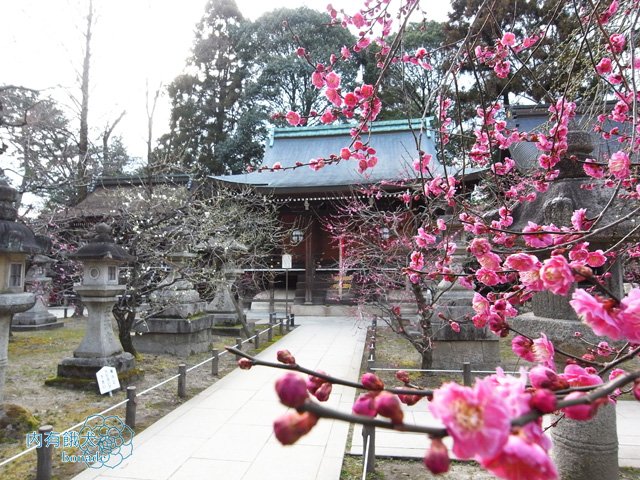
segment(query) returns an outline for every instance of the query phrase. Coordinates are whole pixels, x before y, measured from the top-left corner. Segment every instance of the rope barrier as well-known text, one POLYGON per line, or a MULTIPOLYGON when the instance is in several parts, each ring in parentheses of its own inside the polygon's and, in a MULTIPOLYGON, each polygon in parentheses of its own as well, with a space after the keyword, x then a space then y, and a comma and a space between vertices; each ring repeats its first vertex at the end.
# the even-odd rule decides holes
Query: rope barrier
MULTIPOLYGON (((154 390, 167 383, 180 377, 180 374, 176 374, 144 390, 136 396, 140 397, 154 390)), ((1 467, 37 449, 37 446, 33 446, 18 453, 11 457, 0 462, 0 467, 1 467)), ((126 399, 113 405, 98 413, 93 415, 103 415, 128 403, 130 399, 126 399)), ((191 367, 186 370, 187 373, 198 368, 207 363, 212 361, 216 357, 212 356, 191 367)), ((76 424, 59 433, 64 434, 84 425, 86 422, 86 418, 85 421, 76 424)), ((253 336, 243 341, 242 344, 249 342, 259 336, 264 331, 259 331, 253 336)), ((218 358, 223 355, 229 353, 226 349, 217 354, 218 358)))

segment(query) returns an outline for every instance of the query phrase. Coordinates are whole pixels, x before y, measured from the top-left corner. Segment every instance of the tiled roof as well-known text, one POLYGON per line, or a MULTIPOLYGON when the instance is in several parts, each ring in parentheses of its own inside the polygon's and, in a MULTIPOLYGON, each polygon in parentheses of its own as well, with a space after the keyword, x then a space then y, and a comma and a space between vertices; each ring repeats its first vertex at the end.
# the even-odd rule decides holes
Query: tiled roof
MULTIPOLYGON (((313 171, 306 165, 297 169, 273 171, 268 170, 243 174, 212 177, 217 180, 229 184, 250 185, 260 189, 290 193, 335 190, 344 190, 356 185, 374 184, 415 178, 416 174, 412 166, 413 161, 417 156, 417 141, 421 150, 432 155, 432 171, 436 174, 444 172, 444 167, 438 162, 433 134, 429 128, 429 119, 374 122, 371 126, 370 133, 362 136, 375 151, 379 161, 376 166, 362 173, 358 173, 358 162, 353 160, 345 160, 329 165, 317 171, 313 171)), ((350 146, 352 139, 350 132, 354 125, 342 125, 278 128, 274 129, 265 150, 265 154, 261 166, 269 168, 279 161, 283 168, 294 167, 297 161, 306 164, 311 160, 318 158, 329 158, 332 154, 339 155, 341 148, 350 146)))

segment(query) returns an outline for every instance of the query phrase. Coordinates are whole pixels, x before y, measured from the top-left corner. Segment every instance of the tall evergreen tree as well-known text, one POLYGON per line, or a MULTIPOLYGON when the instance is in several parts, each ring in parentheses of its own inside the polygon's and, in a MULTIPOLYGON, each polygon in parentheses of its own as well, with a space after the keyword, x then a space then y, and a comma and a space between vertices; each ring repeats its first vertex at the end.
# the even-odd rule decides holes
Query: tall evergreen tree
MULTIPOLYGON (((427 52, 424 58, 434 68, 428 69, 421 65, 404 62, 392 63, 380 80, 379 93, 383 107, 378 119, 389 119, 416 118, 433 115, 434 100, 441 82, 447 52, 444 46, 444 24, 434 21, 419 23, 411 23, 403 33, 399 51, 400 55, 414 55, 419 49, 423 49, 427 52)), ((365 82, 372 83, 378 80, 379 70, 377 66, 376 51, 369 51, 366 56, 365 73, 365 82)), ((390 41, 395 41, 395 35, 390 41)))
MULTIPOLYGON (((188 62, 187 72, 175 79, 168 89, 172 104, 171 123, 171 133, 160 139, 164 149, 168 149, 186 165, 201 164, 210 172, 216 174, 240 171, 247 158, 226 158, 217 147, 233 138, 242 112, 239 103, 243 90, 243 83, 247 75, 247 69, 240 57, 238 50, 239 36, 245 21, 234 0, 210 0, 207 4, 205 14, 198 24, 192 55, 188 62)), ((248 156, 255 155, 251 148, 248 156)))
MULTIPOLYGON (((330 17, 326 14, 304 7, 294 9, 281 8, 263 15, 247 28, 244 36, 242 52, 246 62, 251 68, 251 83, 246 94, 271 113, 293 110, 306 117, 313 111, 322 111, 328 104, 327 100, 311 82, 311 75, 316 67, 296 53, 301 46, 309 56, 312 62, 329 64, 331 55, 335 53, 339 59, 342 46, 352 47, 357 41, 347 30, 336 26, 330 26, 330 17)), ((348 88, 355 81, 358 65, 354 62, 337 62, 334 69, 341 74, 344 87, 348 88)))
POLYGON ((525 96, 529 100, 550 102, 560 94, 580 95, 579 91, 571 92, 564 91, 568 76, 576 77, 578 73, 568 68, 577 59, 573 69, 581 69, 588 65, 588 56, 583 53, 576 57, 579 45, 575 45, 576 33, 580 27, 574 4, 560 0, 490 0, 489 5, 480 10, 483 0, 452 0, 452 8, 445 30, 447 43, 453 43, 468 38, 465 52, 472 61, 463 67, 473 72, 473 85, 465 97, 472 103, 481 103, 483 98, 494 98, 501 95, 505 102, 509 102, 508 93, 525 96), (545 35, 535 47, 523 53, 523 60, 527 60, 527 68, 523 75, 516 73, 523 64, 516 62, 512 66, 512 74, 501 80, 490 72, 470 68, 475 59, 474 46, 490 46, 507 31, 511 31, 519 38, 539 36, 542 31, 545 35))

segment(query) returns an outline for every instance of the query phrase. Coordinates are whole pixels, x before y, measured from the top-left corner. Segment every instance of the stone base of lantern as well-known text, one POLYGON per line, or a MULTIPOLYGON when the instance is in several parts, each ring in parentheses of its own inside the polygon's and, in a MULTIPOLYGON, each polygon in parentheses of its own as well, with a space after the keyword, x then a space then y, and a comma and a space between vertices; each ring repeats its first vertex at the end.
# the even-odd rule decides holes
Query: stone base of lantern
POLYGON ((58 321, 57 317, 47 311, 40 311, 30 310, 25 312, 13 315, 11 330, 15 332, 26 331, 49 330, 64 327, 64 321, 58 321))
POLYGON ((582 355, 585 345, 583 340, 596 344, 605 338, 596 336, 590 328, 586 325, 577 320, 564 320, 544 317, 536 315, 533 313, 526 313, 509 320, 509 324, 515 329, 534 338, 538 338, 543 331, 556 347, 568 352, 582 355), (580 338, 576 337, 576 332, 581 334, 580 338))
POLYGON ((97 387, 96 373, 104 366, 110 366, 116 369, 121 386, 125 386, 141 377, 142 371, 135 368, 135 357, 127 351, 107 357, 72 357, 63 359, 58 365, 57 372, 57 376, 44 382, 50 386, 61 386, 75 388, 92 388, 97 387))
MULTIPOLYGON (((500 362, 499 338, 485 329, 477 329, 471 324, 460 324, 461 332, 454 332, 448 324, 433 324, 434 337, 432 369, 462 369, 462 362, 470 362, 472 370, 494 370, 500 362)), ((451 318, 460 318, 454 316, 451 318)))
POLYGON ((615 404, 610 404, 599 408, 598 412, 594 418, 588 421, 578 421, 564 418, 550 431, 553 443, 552 456, 562 480, 589 480, 593 479, 606 480, 615 480, 619 479, 618 445, 615 404))
POLYGON ((214 335, 212 328, 216 322, 213 314, 203 314, 191 319, 175 318, 149 318, 145 320, 146 326, 145 332, 133 337, 133 343, 137 351, 142 353, 165 354, 184 356, 209 351, 214 340, 214 335))
POLYGON ((460 332, 454 332, 448 322, 434 321, 432 326, 434 339, 432 369, 460 369, 463 362, 470 362, 472 370, 494 370, 500 362, 499 339, 486 328, 477 329, 471 322, 461 322, 472 317, 475 313, 471 305, 473 296, 471 292, 454 288, 446 292, 438 301, 434 310, 434 318, 438 319, 441 317, 460 322, 460 332))
POLYGON ((218 311, 209 313, 213 318, 214 325, 221 325, 232 326, 238 324, 238 316, 235 310, 231 312, 222 312, 218 311))

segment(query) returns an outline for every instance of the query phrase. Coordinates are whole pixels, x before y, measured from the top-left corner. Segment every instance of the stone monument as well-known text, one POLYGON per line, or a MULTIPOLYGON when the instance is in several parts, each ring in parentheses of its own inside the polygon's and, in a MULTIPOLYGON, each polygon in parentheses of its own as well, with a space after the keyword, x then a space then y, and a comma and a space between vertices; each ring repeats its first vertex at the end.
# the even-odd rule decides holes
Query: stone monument
POLYGON ((48 296, 51 290, 52 278, 47 275, 50 266, 55 260, 42 254, 36 254, 31 261, 31 266, 27 272, 25 279, 26 291, 31 292, 35 295, 35 304, 31 309, 14 315, 12 325, 12 331, 16 332, 21 331, 42 330, 60 328, 64 326, 64 321, 58 321, 57 317, 48 311, 48 296))
POLYGON ((17 211, 14 205, 17 198, 17 191, 10 187, 4 178, 0 176, 0 404, 3 400, 6 371, 8 364, 8 343, 12 318, 14 314, 25 311, 32 307, 35 301, 35 294, 24 292, 24 274, 27 255, 38 253, 41 249, 32 231, 26 226, 16 222, 17 216, 17 211))
MULTIPOLYGON (((437 285, 441 293, 434 306, 434 318, 432 325, 435 340, 433 352, 432 369, 460 369, 462 362, 469 362, 473 370, 493 370, 500 362, 499 338, 490 332, 488 327, 477 328, 469 321, 475 313, 472 306, 474 292, 461 286, 458 282, 452 283, 444 279, 437 285), (441 317, 460 322, 460 331, 455 333, 447 323, 443 323, 441 317)), ((462 266, 466 257, 465 249, 459 245, 453 255, 453 270, 459 273, 463 272, 462 266)))
POLYGON ((120 246, 116 245, 110 235, 110 226, 100 223, 96 227, 96 234, 92 241, 70 256, 82 264, 83 278, 80 286, 75 287, 75 291, 81 298, 88 311, 88 321, 85 335, 72 357, 63 359, 58 366, 58 377, 45 383, 53 384, 85 386, 96 385, 96 372, 106 365, 116 368, 121 384, 126 384, 136 373, 134 355, 124 351, 114 333, 112 324, 113 318, 112 309, 117 300, 116 296, 124 292, 125 287, 119 284, 119 267, 134 259, 120 246))
POLYGON ((158 289, 149 296, 149 316, 145 319, 146 327, 142 334, 133 337, 134 345, 137 350, 144 353, 167 353, 180 356, 184 356, 209 350, 213 337, 211 329, 214 322, 214 317, 206 312, 206 302, 202 301, 192 282, 185 278, 182 271, 187 268, 188 260, 196 255, 185 251, 180 251, 167 256, 167 263, 172 267, 168 275, 160 284, 158 289))

